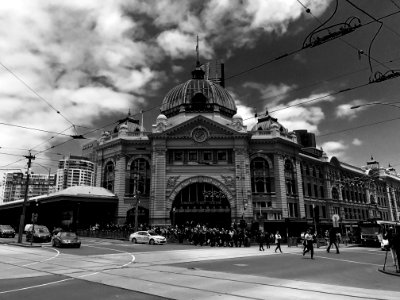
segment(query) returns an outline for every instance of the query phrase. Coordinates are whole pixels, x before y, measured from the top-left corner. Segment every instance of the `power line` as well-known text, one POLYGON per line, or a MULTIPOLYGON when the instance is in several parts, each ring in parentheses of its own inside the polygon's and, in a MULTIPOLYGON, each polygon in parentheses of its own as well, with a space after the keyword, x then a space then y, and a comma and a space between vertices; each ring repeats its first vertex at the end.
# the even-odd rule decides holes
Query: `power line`
POLYGON ((0 65, 7 71, 11 74, 27 88, 40 99, 43 101, 52 109, 58 114, 62 117, 69 123, 72 125, 74 125, 70 120, 66 118, 63 114, 52 105, 44 98, 37 92, 31 87, 21 78, 15 73, 1 62, 0 61, 0 65))
MULTIPOLYGON (((12 124, 8 123, 0 122, 0 125, 15 127, 23 129, 31 130, 35 131, 39 131, 41 132, 54 134, 68 136, 72 136, 70 135, 64 134, 51 131, 49 131, 41 129, 30 127, 20 125, 12 124)), ((71 128, 71 126, 67 128, 71 128)), ((66 131, 65 129, 64 131, 66 131)))
POLYGON ((316 135, 317 137, 321 137, 331 135, 354 130, 361 128, 368 127, 376 125, 393 121, 398 120, 400 120, 400 117, 396 118, 395 118, 384 120, 371 123, 369 123, 345 129, 336 131, 332 131, 324 134, 316 135))

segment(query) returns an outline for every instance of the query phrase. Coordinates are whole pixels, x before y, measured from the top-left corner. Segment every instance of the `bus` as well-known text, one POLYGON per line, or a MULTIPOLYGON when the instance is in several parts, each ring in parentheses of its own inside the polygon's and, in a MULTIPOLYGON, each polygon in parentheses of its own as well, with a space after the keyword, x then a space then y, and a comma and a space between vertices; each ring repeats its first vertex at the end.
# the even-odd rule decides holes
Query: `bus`
POLYGON ((387 240, 386 242, 383 237, 389 227, 393 227, 394 232, 400 232, 400 222, 393 221, 375 220, 368 221, 360 221, 358 225, 360 233, 361 244, 365 246, 369 245, 370 246, 380 246, 384 251, 387 244, 387 240))

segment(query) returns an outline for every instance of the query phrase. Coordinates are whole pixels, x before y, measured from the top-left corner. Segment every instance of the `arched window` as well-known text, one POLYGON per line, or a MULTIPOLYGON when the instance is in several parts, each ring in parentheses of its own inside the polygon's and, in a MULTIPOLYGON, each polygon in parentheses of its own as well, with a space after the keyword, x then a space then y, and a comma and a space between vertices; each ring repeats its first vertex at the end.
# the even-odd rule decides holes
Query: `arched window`
POLYGON ((151 176, 150 171, 150 166, 147 160, 143 158, 137 158, 132 162, 129 173, 128 183, 126 186, 126 194, 133 195, 137 192, 141 195, 149 195, 150 191, 150 180, 151 176))
POLYGON ((224 209, 229 208, 229 202, 224 192, 217 187, 212 184, 208 183, 200 182, 196 182, 185 187, 180 191, 175 198, 174 205, 176 208, 197 209, 201 207, 202 209, 207 208, 207 209, 220 208, 224 209))
POLYGON ((370 203, 372 204, 376 204, 374 195, 370 195, 370 203))
POLYGON ((264 158, 259 157, 251 160, 251 173, 252 193, 269 193, 274 192, 274 186, 273 182, 274 182, 273 178, 271 175, 272 172, 268 163, 264 158))
POLYGON ((337 189, 338 188, 333 187, 332 190, 332 199, 337 200, 339 200, 339 193, 337 189))
POLYGON ((296 193, 295 181, 295 177, 293 167, 293 165, 290 160, 287 160, 285 161, 284 172, 286 187, 286 193, 289 195, 295 195, 296 193))
POLYGON ((103 187, 112 192, 114 192, 114 186, 115 172, 114 163, 110 161, 105 165, 104 172, 103 183, 103 187))

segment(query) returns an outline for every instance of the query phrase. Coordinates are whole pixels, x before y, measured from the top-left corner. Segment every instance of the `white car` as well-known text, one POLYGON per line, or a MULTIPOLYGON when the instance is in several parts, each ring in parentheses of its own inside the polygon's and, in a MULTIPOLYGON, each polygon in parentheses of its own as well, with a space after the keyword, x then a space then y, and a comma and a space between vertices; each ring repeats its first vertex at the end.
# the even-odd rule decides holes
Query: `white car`
POLYGON ((165 244, 167 239, 163 236, 159 235, 153 231, 139 231, 133 233, 129 236, 129 240, 133 243, 147 243, 152 245, 155 244, 165 244))

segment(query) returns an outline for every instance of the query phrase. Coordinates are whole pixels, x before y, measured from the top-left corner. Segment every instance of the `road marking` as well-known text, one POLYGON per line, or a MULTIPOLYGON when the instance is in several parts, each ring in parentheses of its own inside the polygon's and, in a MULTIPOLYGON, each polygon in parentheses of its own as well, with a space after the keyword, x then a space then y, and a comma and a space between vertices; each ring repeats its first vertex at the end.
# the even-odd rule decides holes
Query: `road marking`
MULTIPOLYGON (((127 254, 131 256, 131 261, 130 261, 127 263, 118 267, 117 265, 117 268, 122 268, 127 266, 133 263, 134 263, 135 259, 136 259, 134 255, 133 254, 128 252, 115 249, 110 248, 102 247, 87 245, 85 246, 94 248, 110 250, 118 252, 125 254, 127 254)), ((113 255, 117 255, 115 254, 110 254, 113 255)))
POLYGON ((44 260, 31 263, 23 265, 22 266, 24 267, 33 265, 54 259, 60 255, 61 254, 60 251, 57 250, 57 249, 46 247, 47 248, 51 249, 57 252, 56 255, 55 255, 52 257, 48 258, 44 260))
MULTIPOLYGON (((375 264, 371 263, 359 262, 351 260, 345 259, 334 258, 323 256, 318 255, 317 257, 320 258, 330 260, 334 260, 338 261, 347 262, 351 263, 364 265, 377 266, 383 266, 380 264, 375 264)), ((301 256, 303 255, 300 253, 291 253, 289 254, 301 256)))
POLYGON ((4 294, 12 292, 17 292, 31 289, 35 288, 42 287, 59 283, 63 282, 68 281, 74 280, 74 278, 67 278, 62 280, 51 282, 38 285, 31 286, 17 289, 4 291, 1 291, 0 294, 4 294))

